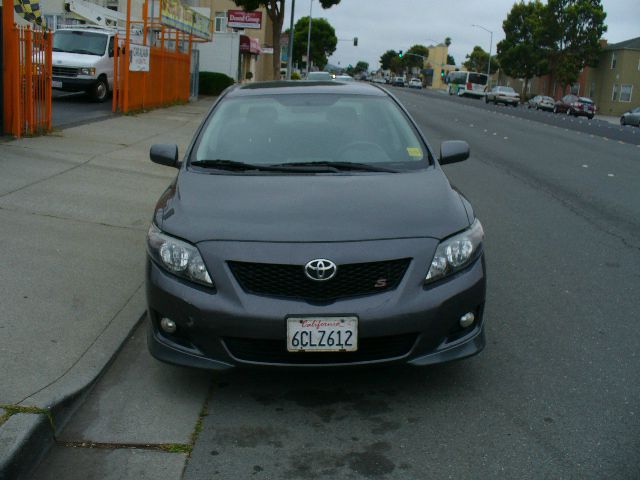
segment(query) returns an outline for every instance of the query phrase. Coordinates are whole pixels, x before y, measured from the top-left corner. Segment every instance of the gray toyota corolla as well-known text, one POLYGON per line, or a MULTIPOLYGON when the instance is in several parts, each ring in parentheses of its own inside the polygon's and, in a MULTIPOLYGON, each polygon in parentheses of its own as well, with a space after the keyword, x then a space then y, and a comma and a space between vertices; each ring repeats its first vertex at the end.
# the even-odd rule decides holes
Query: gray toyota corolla
POLYGON ((483 229, 469 202, 451 186, 439 165, 468 159, 470 147, 463 141, 443 142, 438 159, 405 109, 386 90, 370 85, 329 82, 275 82, 234 87, 222 94, 195 135, 182 161, 175 145, 154 145, 151 150, 152 161, 177 168, 179 173, 158 202, 148 234, 146 285, 150 323, 148 342, 150 352, 160 361, 219 370, 235 366, 316 367, 401 363, 427 365, 471 356, 484 348, 485 263, 483 249, 483 229))

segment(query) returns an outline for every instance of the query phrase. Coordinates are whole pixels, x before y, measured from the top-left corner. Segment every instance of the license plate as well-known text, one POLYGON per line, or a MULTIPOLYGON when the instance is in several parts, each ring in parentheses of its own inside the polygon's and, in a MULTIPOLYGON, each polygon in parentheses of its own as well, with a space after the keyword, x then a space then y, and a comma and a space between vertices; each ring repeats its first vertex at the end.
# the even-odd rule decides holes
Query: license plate
POLYGON ((52 87, 55 88, 62 88, 62 81, 57 81, 53 80, 52 83, 52 87))
POLYGON ((287 322, 287 349, 291 352, 325 352, 356 351, 358 347, 358 317, 288 317, 287 322))

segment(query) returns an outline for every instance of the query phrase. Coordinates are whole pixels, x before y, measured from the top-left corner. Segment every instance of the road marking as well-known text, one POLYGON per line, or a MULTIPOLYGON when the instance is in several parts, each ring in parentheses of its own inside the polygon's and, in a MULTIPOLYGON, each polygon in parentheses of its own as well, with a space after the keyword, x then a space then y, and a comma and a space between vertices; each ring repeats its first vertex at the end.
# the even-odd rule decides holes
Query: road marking
POLYGON ((506 136, 505 135, 504 140, 508 140, 508 137, 506 136))
POLYGON ((493 136, 496 136, 498 134, 495 132, 493 132, 493 136))
POLYGON ((587 164, 583 164, 582 167, 584 168, 588 168, 588 165, 587 164))
POLYGON ((486 129, 484 129, 484 133, 487 133, 489 131, 486 129))
POLYGON ((608 177, 614 177, 614 174, 610 173, 609 172, 608 177))
POLYGON ((473 127, 474 127, 474 124, 471 124, 468 126, 473 127))
POLYGON ((606 141, 608 141, 608 138, 606 137, 601 137, 606 141))

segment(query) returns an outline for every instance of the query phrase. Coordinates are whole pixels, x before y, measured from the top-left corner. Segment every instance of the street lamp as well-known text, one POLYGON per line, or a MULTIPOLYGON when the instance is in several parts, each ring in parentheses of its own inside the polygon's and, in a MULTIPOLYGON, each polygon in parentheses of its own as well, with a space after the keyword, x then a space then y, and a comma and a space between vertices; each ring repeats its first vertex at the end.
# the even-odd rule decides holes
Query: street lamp
POLYGON ((491 55, 492 47, 492 43, 493 31, 490 30, 480 25, 474 24, 471 26, 480 28, 484 30, 489 33, 490 33, 490 44, 489 55, 488 68, 487 75, 489 79, 490 77, 491 55))
POLYGON ((310 0, 310 8, 309 23, 308 34, 307 55, 307 79, 310 71, 310 44, 311 40, 312 18, 312 12, 313 0, 310 0))

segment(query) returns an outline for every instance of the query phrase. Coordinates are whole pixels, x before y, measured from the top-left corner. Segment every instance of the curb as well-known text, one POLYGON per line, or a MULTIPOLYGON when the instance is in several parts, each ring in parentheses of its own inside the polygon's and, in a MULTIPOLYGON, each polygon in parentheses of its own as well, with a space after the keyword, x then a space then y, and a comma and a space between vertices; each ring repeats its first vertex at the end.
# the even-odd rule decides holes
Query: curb
POLYGON ((146 316, 146 302, 144 285, 141 284, 118 312, 109 322, 96 339, 69 370, 43 389, 35 393, 18 405, 26 407, 36 407, 49 410, 55 425, 53 427, 47 415, 16 413, 0 426, 0 480, 15 480, 26 478, 28 474, 46 454, 54 442, 56 430, 60 430, 66 425, 81 402, 76 402, 87 393, 115 357, 131 333, 146 316))

